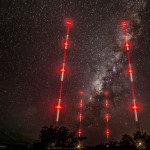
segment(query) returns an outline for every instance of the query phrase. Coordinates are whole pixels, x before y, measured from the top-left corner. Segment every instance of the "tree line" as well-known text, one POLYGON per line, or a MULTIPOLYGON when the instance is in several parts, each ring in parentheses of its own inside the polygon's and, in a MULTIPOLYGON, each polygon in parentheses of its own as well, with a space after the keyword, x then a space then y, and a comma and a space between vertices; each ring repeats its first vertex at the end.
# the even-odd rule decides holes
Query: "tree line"
POLYGON ((52 126, 52 125, 49 127, 42 127, 41 132, 40 130, 39 139, 35 141, 34 141, 30 148, 32 150, 39 150, 58 149, 67 149, 65 148, 73 149, 77 148, 88 149, 101 149, 99 150, 110 149, 130 150, 143 149, 150 149, 150 135, 145 132, 137 132, 135 133, 131 136, 127 134, 124 134, 119 141, 110 140, 109 142, 105 143, 101 143, 95 146, 90 147, 81 145, 78 145, 83 142, 81 141, 86 139, 86 137, 80 137, 76 136, 75 132, 71 132, 67 127, 63 126, 57 127, 59 126, 52 126))

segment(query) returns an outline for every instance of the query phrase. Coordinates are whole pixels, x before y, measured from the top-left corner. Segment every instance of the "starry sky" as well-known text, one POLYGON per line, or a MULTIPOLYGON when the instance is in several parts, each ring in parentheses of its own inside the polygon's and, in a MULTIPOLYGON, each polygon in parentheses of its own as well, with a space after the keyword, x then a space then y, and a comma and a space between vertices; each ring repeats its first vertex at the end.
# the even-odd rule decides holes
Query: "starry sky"
POLYGON ((123 32, 121 27, 121 23, 124 19, 129 21, 128 35, 132 43, 131 54, 132 63, 134 67, 134 76, 136 96, 138 103, 140 104, 139 117, 141 128, 144 131, 150 132, 150 111, 149 109, 150 103, 149 99, 150 95, 150 66, 150 25, 150 2, 147 0, 70 0, 25 0, 19 1, 13 0, 11 1, 5 0, 0 1, 0 95, 0 131, 13 132, 36 139, 42 126, 46 125, 55 124, 56 112, 55 106, 57 103, 59 90, 60 78, 59 68, 61 67, 63 56, 62 40, 65 38, 66 30, 64 23, 65 18, 72 18, 74 23, 69 35, 70 46, 67 52, 67 72, 64 79, 63 90, 62 110, 60 116, 60 125, 64 125, 68 127, 72 130, 77 130, 79 123, 77 117, 79 110, 80 90, 84 90, 84 106, 83 113, 84 117, 83 124, 83 132, 87 139, 85 143, 91 144, 96 144, 105 140, 104 132, 106 124, 104 117, 105 110, 104 107, 104 98, 103 91, 108 90, 109 94, 111 120, 110 121, 111 138, 117 140, 124 133, 132 134, 135 130, 134 116, 129 106, 132 102, 129 76, 127 73, 127 57, 125 49, 123 47, 123 32))

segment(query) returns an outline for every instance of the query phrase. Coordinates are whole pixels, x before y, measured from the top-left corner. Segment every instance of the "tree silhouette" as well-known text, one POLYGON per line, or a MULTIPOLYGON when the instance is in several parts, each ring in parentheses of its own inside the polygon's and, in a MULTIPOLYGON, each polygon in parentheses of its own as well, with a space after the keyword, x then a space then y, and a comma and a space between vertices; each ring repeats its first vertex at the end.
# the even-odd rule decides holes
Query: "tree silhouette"
POLYGON ((43 127, 42 128, 40 132, 39 139, 39 140, 34 143, 32 149, 41 150, 46 150, 50 148, 74 148, 76 145, 78 141, 78 139, 75 135, 75 132, 70 132, 68 128, 63 126, 59 127, 55 126, 45 127, 47 126, 43 127))
POLYGON ((108 148, 111 149, 118 149, 119 145, 119 143, 117 141, 111 140, 109 142, 105 144, 105 146, 108 150, 108 148))
POLYGON ((120 143, 120 147, 122 147, 122 149, 135 149, 135 143, 132 137, 126 134, 124 134, 121 139, 120 143))

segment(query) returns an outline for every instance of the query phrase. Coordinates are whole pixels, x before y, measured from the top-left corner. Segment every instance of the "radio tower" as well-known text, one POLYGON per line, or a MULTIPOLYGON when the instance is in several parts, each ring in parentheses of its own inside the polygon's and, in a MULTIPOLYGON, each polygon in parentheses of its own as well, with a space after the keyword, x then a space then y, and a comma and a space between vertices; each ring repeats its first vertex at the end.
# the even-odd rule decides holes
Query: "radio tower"
POLYGON ((68 47, 69 43, 68 45, 69 37, 69 32, 73 22, 72 21, 71 19, 66 19, 65 22, 65 24, 67 28, 66 36, 64 46, 64 51, 63 62, 62 67, 60 71, 61 71, 61 76, 60 85, 59 94, 58 103, 56 107, 57 111, 56 120, 57 124, 59 120, 60 110, 62 107, 61 106, 62 96, 63 82, 64 78, 64 74, 66 70, 65 66, 66 68, 66 54, 68 47))
POLYGON ((107 142, 109 142, 110 133, 109 126, 109 121, 110 117, 108 108, 109 108, 108 96, 108 92, 106 90, 104 93, 106 99, 105 100, 105 104, 106 112, 105 116, 106 122, 106 131, 105 131, 107 142))
POLYGON ((132 108, 134 112, 135 120, 137 131, 140 131, 140 128, 138 118, 137 112, 138 106, 136 103, 135 91, 133 77, 133 67, 131 63, 130 51, 130 47, 131 47, 130 43, 128 39, 127 30, 129 23, 127 21, 123 21, 122 23, 122 27, 124 31, 125 42, 125 46, 127 54, 128 62, 128 71, 130 75, 131 88, 132 96, 132 102, 133 100, 132 108))
POLYGON ((80 106, 79 111, 79 127, 78 131, 79 143, 78 147, 81 147, 81 140, 80 137, 81 139, 82 129, 82 123, 83 113, 82 115, 83 102, 82 97, 83 99, 83 93, 84 95, 83 91, 80 91, 80 104, 79 108, 80 106))

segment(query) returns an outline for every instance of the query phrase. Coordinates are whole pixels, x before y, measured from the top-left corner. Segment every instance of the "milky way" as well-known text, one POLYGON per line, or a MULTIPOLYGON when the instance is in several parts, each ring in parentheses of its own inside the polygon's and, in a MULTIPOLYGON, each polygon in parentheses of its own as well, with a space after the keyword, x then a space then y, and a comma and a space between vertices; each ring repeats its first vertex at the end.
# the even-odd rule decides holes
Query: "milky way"
POLYGON ((128 34, 132 43, 131 56, 135 72, 134 80, 137 99, 141 105, 141 110, 139 114, 142 129, 149 132, 150 121, 144 119, 150 117, 148 108, 150 104, 148 100, 149 96, 150 83, 149 76, 150 72, 149 33, 149 4, 148 0, 105 0, 101 1, 95 0, 62 0, 38 1, 34 0, 30 1, 26 0, 19 2, 12 0, 11 2, 5 1, 1 2, 0 19, 0 59, 1 63, 0 72, 1 89, 0 112, 0 130, 3 131, 18 133, 34 138, 38 135, 40 128, 45 125, 55 124, 56 111, 55 108, 58 98, 60 75, 58 69, 61 65, 63 56, 63 49, 61 44, 66 32, 66 28, 63 23, 66 17, 74 19, 74 24, 70 32, 70 41, 71 45, 67 53, 67 72, 64 80, 63 98, 62 103, 63 107, 60 117, 60 124, 68 126, 72 130, 77 130, 78 126, 77 113, 78 115, 79 90, 85 91, 84 100, 84 119, 83 121, 84 133, 87 137, 86 143, 94 144, 104 140, 104 131, 105 127, 103 102, 104 102, 103 90, 110 90, 109 98, 111 105, 110 111, 111 113, 111 120, 110 124, 111 132, 111 137, 116 139, 125 133, 131 133, 135 131, 134 117, 129 107, 131 103, 131 98, 129 77, 127 73, 127 60, 126 53, 123 47, 123 32, 121 28, 121 21, 125 19, 129 20, 130 26, 128 30, 128 34))

